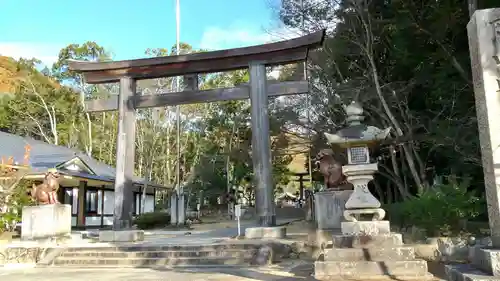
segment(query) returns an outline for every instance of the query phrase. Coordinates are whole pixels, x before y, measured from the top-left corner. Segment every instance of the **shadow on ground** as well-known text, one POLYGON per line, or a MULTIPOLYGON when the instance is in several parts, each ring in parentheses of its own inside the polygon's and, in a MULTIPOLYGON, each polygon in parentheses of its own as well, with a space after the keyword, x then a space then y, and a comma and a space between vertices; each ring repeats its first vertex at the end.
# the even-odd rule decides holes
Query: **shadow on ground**
POLYGON ((312 263, 308 263, 304 264, 286 266, 276 265, 266 268, 231 268, 233 267, 222 268, 154 268, 158 271, 170 271, 180 273, 220 273, 233 276, 239 278, 246 278, 265 281, 319 281, 312 276, 313 271, 314 271, 312 263))
MULTIPOLYGON (((314 266, 312 262, 309 262, 293 266, 277 265, 265 269, 247 268, 205 268, 207 269, 199 268, 160 268, 154 269, 160 271, 170 271, 180 273, 220 273, 233 276, 236 278, 246 278, 265 281, 320 281, 313 276, 314 266)), ((434 278, 430 280, 446 280, 445 272, 443 263, 435 262, 428 262, 429 273, 434 274, 434 278)), ((399 280, 399 279, 388 276, 387 280, 399 280)))

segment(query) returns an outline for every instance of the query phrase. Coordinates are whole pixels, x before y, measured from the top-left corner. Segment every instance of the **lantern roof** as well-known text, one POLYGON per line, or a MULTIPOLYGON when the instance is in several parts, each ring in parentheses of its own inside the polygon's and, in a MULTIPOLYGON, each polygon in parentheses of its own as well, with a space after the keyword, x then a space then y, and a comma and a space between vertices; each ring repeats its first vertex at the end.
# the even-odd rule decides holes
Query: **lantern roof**
POLYGON ((336 132, 335 134, 325 133, 324 134, 327 139, 328 144, 333 145, 347 146, 360 145, 372 145, 382 141, 388 137, 392 128, 380 129, 374 126, 363 124, 365 118, 363 114, 364 110, 358 102, 354 101, 347 106, 343 106, 347 116, 346 121, 348 126, 336 132))

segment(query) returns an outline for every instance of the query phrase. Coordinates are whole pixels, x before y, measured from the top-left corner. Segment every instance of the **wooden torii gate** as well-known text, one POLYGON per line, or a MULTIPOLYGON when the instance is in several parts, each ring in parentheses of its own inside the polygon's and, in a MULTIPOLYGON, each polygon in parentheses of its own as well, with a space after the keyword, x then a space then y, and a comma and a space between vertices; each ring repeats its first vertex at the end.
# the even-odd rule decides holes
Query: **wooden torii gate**
POLYGON ((268 97, 308 93, 308 81, 267 83, 265 66, 288 64, 307 60, 309 50, 322 46, 325 34, 324 30, 298 38, 274 43, 241 48, 183 55, 120 61, 101 62, 69 61, 69 69, 81 73, 88 84, 120 82, 119 95, 106 99, 86 101, 86 112, 93 112, 118 110, 119 116, 118 127, 113 230, 122 230, 131 228, 132 206, 132 179, 134 171, 135 151, 135 138, 136 108, 144 108, 171 106, 183 104, 202 103, 232 100, 251 99, 252 149, 253 164, 256 183, 256 207, 260 226, 274 226, 276 222, 273 196, 273 186, 270 147, 268 107, 268 97), (249 85, 227 88, 204 90, 198 90, 197 74, 229 71, 239 69, 249 69, 250 77, 249 85), (136 80, 158 78, 184 75, 185 91, 148 95, 139 95, 136 91, 136 80))

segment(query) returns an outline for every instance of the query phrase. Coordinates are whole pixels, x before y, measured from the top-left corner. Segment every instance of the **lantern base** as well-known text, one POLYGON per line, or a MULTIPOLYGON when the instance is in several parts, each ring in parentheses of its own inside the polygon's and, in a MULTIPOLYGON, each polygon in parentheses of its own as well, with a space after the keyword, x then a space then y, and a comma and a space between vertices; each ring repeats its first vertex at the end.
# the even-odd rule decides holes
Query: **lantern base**
POLYGON ((341 230, 343 235, 353 235, 357 236, 362 235, 366 236, 379 235, 385 235, 390 234, 390 225, 389 221, 358 221, 354 222, 341 222, 341 230))
POLYGON ((377 163, 372 164, 354 165, 347 165, 343 166, 343 172, 347 177, 347 181, 353 184, 354 190, 348 201, 346 202, 345 209, 372 209, 379 208, 381 205, 380 201, 372 195, 368 188, 368 184, 373 178, 373 174, 378 170, 377 163))
POLYGON ((345 210, 343 213, 344 218, 348 221, 354 222, 358 221, 360 216, 367 215, 373 215, 373 217, 369 219, 372 221, 378 221, 382 220, 385 216, 386 214, 385 210, 384 210, 380 208, 375 208, 377 209, 355 209, 345 210))

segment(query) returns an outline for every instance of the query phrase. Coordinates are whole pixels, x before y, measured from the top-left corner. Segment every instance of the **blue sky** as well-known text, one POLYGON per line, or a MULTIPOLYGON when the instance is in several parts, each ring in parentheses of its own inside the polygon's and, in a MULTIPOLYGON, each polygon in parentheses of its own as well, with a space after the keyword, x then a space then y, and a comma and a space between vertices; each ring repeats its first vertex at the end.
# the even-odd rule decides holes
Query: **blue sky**
MULTIPOLYGON (((112 52, 115 59, 129 59, 143 57, 146 48, 170 48, 175 42, 176 35, 175 22, 175 0, 87 0, 83 1, 69 0, 0 0, 0 9, 2 16, 0 20, 0 54, 15 57, 36 57, 49 64, 55 60, 60 49, 71 43, 82 43, 86 41, 94 41, 112 52)), ((270 6, 273 0, 181 0, 181 41, 191 44, 194 48, 223 49, 259 44, 276 40, 277 36, 291 37, 282 32, 273 32, 279 28, 270 6)))

